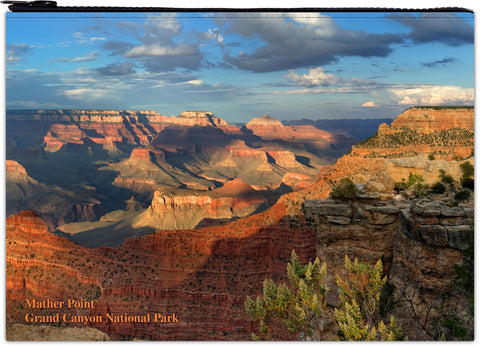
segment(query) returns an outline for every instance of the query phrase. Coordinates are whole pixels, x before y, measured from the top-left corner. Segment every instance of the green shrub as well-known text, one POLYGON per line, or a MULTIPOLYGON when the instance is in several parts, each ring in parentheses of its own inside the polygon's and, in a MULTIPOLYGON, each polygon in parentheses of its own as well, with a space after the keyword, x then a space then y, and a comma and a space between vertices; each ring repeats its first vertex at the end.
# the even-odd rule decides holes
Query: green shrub
POLYGON ((439 178, 440 178, 442 183, 451 184, 453 184, 455 181, 451 175, 447 175, 445 171, 446 170, 440 169, 439 171, 440 173, 439 178))
POLYGON ((468 188, 466 189, 474 190, 474 179, 472 178, 468 178, 462 177, 460 182, 463 188, 468 188))
POLYGON ((416 185, 417 183, 421 183, 424 182, 424 178, 420 175, 416 174, 413 174, 410 172, 407 183, 407 186, 410 187, 416 185))
POLYGON ((396 182, 394 188, 394 189, 397 193, 397 194, 406 189, 407 187, 407 183, 406 185, 405 179, 402 179, 402 182, 396 182))
POLYGON ((356 193, 358 190, 352 180, 348 178, 344 178, 341 180, 339 185, 334 187, 331 193, 331 197, 346 200, 355 200, 357 196, 356 197, 356 193))
POLYGON ((432 193, 437 194, 443 194, 445 192, 446 188, 441 182, 436 182, 432 187, 432 193))
POLYGON ((470 191, 465 189, 463 190, 458 192, 454 195, 454 199, 459 202, 465 201, 469 199, 471 195, 470 191))
POLYGON ((433 154, 429 154, 428 157, 429 160, 434 160, 435 158, 433 154))
POLYGON ((466 161, 460 165, 461 171, 462 169, 463 178, 469 178, 474 175, 474 167, 470 162, 466 161))

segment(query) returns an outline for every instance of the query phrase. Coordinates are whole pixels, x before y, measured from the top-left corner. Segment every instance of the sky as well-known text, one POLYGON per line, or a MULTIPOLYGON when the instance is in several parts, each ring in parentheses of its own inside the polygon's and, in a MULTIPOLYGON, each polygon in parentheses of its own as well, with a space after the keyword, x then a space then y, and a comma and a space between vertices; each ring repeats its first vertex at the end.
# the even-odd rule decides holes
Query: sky
POLYGON ((474 105, 474 43, 473 13, 356 13, 312 12, 302 13, 78 13, 54 15, 6 13, 6 105, 8 109, 106 109, 151 110, 170 116, 189 110, 209 111, 231 123, 244 122, 267 113, 281 120, 335 118, 393 118, 407 108, 416 105, 474 105))

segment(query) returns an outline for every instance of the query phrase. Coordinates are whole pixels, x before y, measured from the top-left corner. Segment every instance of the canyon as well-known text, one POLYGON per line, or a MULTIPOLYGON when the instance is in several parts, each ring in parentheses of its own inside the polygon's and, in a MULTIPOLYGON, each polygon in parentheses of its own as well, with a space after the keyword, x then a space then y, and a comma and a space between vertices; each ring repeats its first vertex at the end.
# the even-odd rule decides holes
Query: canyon
MULTIPOLYGON (((180 322, 167 325, 131 323, 113 324, 103 321, 89 326, 105 333, 113 340, 135 339, 156 340, 249 340, 256 327, 246 314, 243 305, 247 296, 261 295, 263 279, 270 278, 278 283, 286 281, 286 266, 293 248, 303 262, 319 257, 327 266, 327 307, 330 313, 339 305, 334 274, 344 274, 343 261, 345 255, 370 263, 382 258, 385 273, 394 287, 393 295, 398 303, 391 311, 402 325, 409 340, 432 340, 441 338, 430 326, 441 318, 440 308, 457 310, 460 316, 467 313, 467 302, 454 296, 445 299, 442 293, 449 290, 455 274, 455 265, 460 265, 473 233, 473 197, 453 206, 455 190, 460 189, 458 183, 443 194, 412 195, 408 189, 400 193, 394 191, 396 183, 408 178, 410 173, 422 176, 428 186, 439 181, 439 169, 459 181, 462 174, 460 164, 473 162, 473 108, 439 110, 434 108, 412 108, 398 116, 390 125, 380 125, 377 134, 356 145, 333 165, 314 166, 312 152, 301 152, 312 159, 294 162, 290 152, 310 137, 307 130, 303 138, 294 136, 295 128, 289 128, 281 135, 292 137, 287 149, 278 149, 274 134, 265 140, 267 129, 281 126, 269 117, 260 117, 242 131, 247 136, 232 142, 224 134, 236 132, 217 120, 218 129, 211 133, 209 146, 199 149, 189 143, 192 133, 181 124, 152 140, 146 149, 135 150, 114 162, 105 163, 105 157, 95 165, 108 169, 97 181, 114 182, 117 177, 134 177, 130 170, 144 172, 142 187, 128 186, 128 181, 118 181, 117 191, 130 188, 116 199, 141 207, 121 212, 93 223, 123 223, 127 226, 143 222, 137 229, 149 234, 123 235, 122 243, 105 246, 86 247, 51 232, 41 213, 30 209, 8 216, 6 229, 7 279, 7 319, 10 324, 22 323, 26 312, 25 300, 35 298, 57 300, 77 299, 94 300, 96 307, 79 312, 86 315, 123 314, 136 315, 159 312, 178 315, 180 322), (219 158, 211 143, 219 143, 227 149, 216 168, 196 172, 191 182, 200 184, 202 176, 211 178, 211 187, 187 196, 181 195, 173 179, 161 189, 145 189, 159 184, 157 174, 149 176, 143 165, 157 168, 168 175, 174 170, 158 164, 168 161, 173 149, 169 147, 167 139, 181 134, 176 153, 189 158, 182 166, 192 173, 199 163, 191 157, 199 151, 204 157, 219 158), (354 199, 335 199, 328 196, 345 178, 351 179, 357 189, 354 199), (170 217, 182 208, 193 214, 200 206, 202 211, 197 223, 192 215, 182 231, 171 229, 179 220, 170 217), (239 170, 250 161, 260 162, 252 177, 239 170), (290 165, 295 168, 267 182, 260 172, 282 172, 290 165), (233 168, 235 177, 220 173, 219 166, 233 168), (141 194, 152 198, 146 209, 142 209, 141 194), (267 140, 270 147, 251 146, 267 140), (310 176, 307 171, 309 164, 317 171, 310 176), (276 190, 279 195, 274 198, 268 194, 276 190), (216 225, 210 225, 212 219, 222 221, 216 225), (155 219, 165 224, 158 229, 155 219)), ((7 165, 19 187, 38 184, 39 180, 31 174, 28 166, 10 161, 7 165)), ((333 136, 323 133, 313 145, 319 150, 333 136)), ((335 339, 334 321, 325 321, 330 339, 335 339)), ((81 231, 93 237, 97 229, 86 225, 81 231)), ((35 154, 31 162, 45 160, 41 155, 35 154)), ((51 309, 42 309, 39 314, 52 314, 51 309)), ((82 327, 77 323, 68 323, 69 328, 82 327)), ((52 152, 42 149, 47 158, 52 152)))
MULTIPOLYGON (((145 209, 151 205, 155 192, 168 191, 168 196, 186 196, 185 191, 192 192, 192 196, 204 195, 213 190, 216 197, 223 190, 217 190, 231 180, 238 179, 253 187, 250 213, 256 212, 263 201, 270 207, 284 193, 302 189, 314 182, 317 172, 323 167, 330 165, 355 142, 352 138, 344 138, 339 142, 329 133, 311 126, 286 126, 272 117, 255 118, 241 129, 206 111, 186 111, 177 116, 165 116, 153 111, 83 110, 8 110, 7 115, 7 186, 9 190, 7 216, 28 208, 34 208, 47 223, 51 231, 66 224, 98 221, 106 213, 129 208, 128 200, 132 199, 145 209), (254 124, 262 120, 275 123, 274 126, 255 128, 254 124), (59 201, 50 205, 47 201, 59 201)), ((178 222, 165 224, 164 228, 181 227, 178 222)), ((226 217, 219 211, 220 223, 226 217)), ((200 220, 214 218, 207 214, 200 220)), ((196 227, 188 223, 184 228, 196 227)), ((184 219, 178 211, 178 220, 184 219)), ((240 216, 234 212, 230 218, 240 216)))

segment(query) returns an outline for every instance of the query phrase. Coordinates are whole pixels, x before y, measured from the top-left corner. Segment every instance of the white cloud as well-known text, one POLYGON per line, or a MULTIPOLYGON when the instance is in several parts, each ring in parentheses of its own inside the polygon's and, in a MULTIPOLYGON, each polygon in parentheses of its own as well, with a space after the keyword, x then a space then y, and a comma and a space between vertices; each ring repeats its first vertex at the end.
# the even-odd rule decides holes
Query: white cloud
POLYGON ((398 104, 401 105, 473 105, 474 101, 474 88, 464 88, 457 86, 420 86, 420 87, 405 89, 392 89, 391 92, 399 99, 398 104))
POLYGON ((98 41, 102 41, 106 40, 106 37, 92 37, 87 41, 91 42, 98 41))
POLYGON ((148 33, 155 36, 157 32, 167 30, 173 33, 178 33, 181 29, 180 23, 178 21, 175 14, 168 14, 168 13, 160 16, 150 17, 148 19, 145 23, 146 28, 148 33))
POLYGON ((156 44, 145 45, 141 45, 133 48, 125 54, 125 57, 131 57, 135 58, 142 57, 154 57, 169 56, 184 55, 195 54, 198 52, 194 46, 186 44, 182 44, 176 47, 172 46, 164 46, 160 44, 154 43, 156 44))
POLYGON ((195 79, 197 80, 190 80, 182 83, 188 84, 195 85, 200 85, 204 84, 204 81, 199 79, 195 79))
POLYGON ((328 37, 334 35, 337 29, 333 18, 323 15, 319 13, 309 13, 308 16, 301 14, 298 17, 294 16, 292 17, 293 21, 299 24, 303 24, 308 26, 313 29, 316 35, 324 37, 328 37))
POLYGON ((378 107, 378 105, 377 105, 372 101, 367 101, 369 102, 365 102, 363 105, 362 103, 362 107, 378 107))
POLYGON ((106 37, 95 37, 87 38, 83 32, 76 32, 71 35, 75 38, 79 40, 77 42, 82 44, 85 43, 89 43, 97 41, 102 41, 106 40, 106 37))
POLYGON ((325 73, 323 67, 318 67, 313 69, 309 69, 308 74, 300 75, 293 71, 291 71, 283 77, 291 80, 299 85, 311 88, 312 87, 322 86, 325 87, 338 84, 343 80, 333 74, 325 73))
POLYGON ((34 48, 39 48, 39 47, 23 43, 21 44, 7 44, 6 47, 6 63, 7 65, 11 65, 15 64, 24 59, 26 55, 28 55, 32 54, 34 48))
POLYGON ((82 62, 93 61, 98 60, 98 52, 94 51, 96 52, 91 52, 85 56, 81 57, 69 58, 56 58, 51 60, 53 60, 61 62, 74 63, 78 62, 82 62))
POLYGON ((82 99, 87 97, 92 98, 92 97, 96 98, 100 98, 104 96, 105 90, 100 89, 96 89, 78 88, 80 89, 76 89, 66 90, 62 93, 66 96, 73 99, 82 99))

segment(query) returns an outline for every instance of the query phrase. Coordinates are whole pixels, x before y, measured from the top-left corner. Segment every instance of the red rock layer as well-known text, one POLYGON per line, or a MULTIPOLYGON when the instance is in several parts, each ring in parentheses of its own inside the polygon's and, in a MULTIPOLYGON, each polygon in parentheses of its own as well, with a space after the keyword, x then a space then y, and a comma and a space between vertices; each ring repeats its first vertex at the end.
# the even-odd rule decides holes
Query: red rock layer
POLYGON ((47 151, 56 151, 60 149, 67 143, 88 145, 92 142, 99 145, 110 146, 114 143, 126 143, 134 145, 146 146, 151 143, 155 135, 170 125, 211 127, 220 128, 228 132, 239 132, 239 129, 216 117, 210 112, 184 112, 178 117, 168 117, 152 111, 85 110, 36 110, 34 111, 9 111, 7 116, 9 141, 14 144, 25 138, 26 129, 35 130, 34 132, 30 131, 29 140, 32 146, 37 146, 44 144, 47 151))
MULTIPOLYGON (((108 333, 113 339, 132 338, 162 340, 248 340, 254 326, 246 315, 243 306, 246 296, 260 293, 264 277, 285 280, 285 266, 290 257, 291 248, 295 248, 302 260, 311 259, 315 254, 314 232, 307 228, 295 229, 296 221, 283 218, 285 212, 279 204, 267 214, 258 214, 247 221, 189 231, 163 231, 140 238, 129 239, 120 247, 110 248, 86 249, 60 237, 48 233, 45 225, 31 210, 7 219, 7 312, 10 322, 22 322, 26 313, 31 310, 25 307, 25 298, 64 300, 71 298, 93 298, 96 306, 91 310, 77 310, 77 314, 95 315, 116 314, 142 315, 147 313, 176 314, 180 323, 169 324, 118 323, 112 324, 105 321, 88 325, 108 333)), ((38 310, 44 314, 53 310, 38 310)), ((81 324, 68 324, 72 326, 81 326, 81 324)))
MULTIPOLYGON (((390 129, 393 132, 404 128, 413 129, 422 134, 431 133, 436 131, 447 130, 454 128, 467 129, 474 129, 474 108, 455 108, 451 109, 417 108, 413 107, 400 114, 392 123, 390 129)), ((381 126, 383 131, 388 131, 388 126, 381 126)))
POLYGON ((252 130, 254 134, 263 138, 264 139, 282 139, 290 141, 321 140, 327 141, 333 137, 333 135, 323 130, 317 128, 311 125, 303 125, 285 126, 278 120, 267 115, 253 119, 245 125, 248 129, 252 130))

